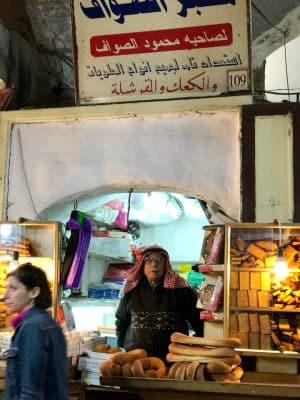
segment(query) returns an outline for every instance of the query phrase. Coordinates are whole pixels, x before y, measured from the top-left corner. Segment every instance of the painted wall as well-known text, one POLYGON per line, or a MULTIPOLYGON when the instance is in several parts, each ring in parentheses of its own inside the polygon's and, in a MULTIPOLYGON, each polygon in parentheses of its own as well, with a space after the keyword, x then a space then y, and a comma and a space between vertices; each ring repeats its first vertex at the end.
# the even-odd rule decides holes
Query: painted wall
POLYGON ((111 118, 106 116, 95 116, 95 108, 91 117, 87 109, 85 114, 77 117, 73 110, 64 109, 63 118, 58 118, 52 110, 48 110, 39 118, 37 113, 27 121, 25 116, 9 125, 10 143, 10 151, 8 161, 7 192, 8 196, 4 205, 7 219, 16 221, 20 216, 32 219, 38 218, 41 214, 67 200, 75 198, 84 193, 111 192, 126 188, 155 188, 177 191, 215 201, 233 218, 239 219, 240 213, 240 113, 238 109, 153 115, 123 116, 111 118))

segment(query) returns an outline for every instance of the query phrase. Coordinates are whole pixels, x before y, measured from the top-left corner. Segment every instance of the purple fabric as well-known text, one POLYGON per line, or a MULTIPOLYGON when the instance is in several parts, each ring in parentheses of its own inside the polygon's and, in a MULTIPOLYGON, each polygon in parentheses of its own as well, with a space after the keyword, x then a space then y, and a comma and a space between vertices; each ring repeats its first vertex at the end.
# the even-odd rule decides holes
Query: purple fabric
POLYGON ((75 219, 71 218, 68 223, 68 229, 78 229, 79 231, 78 244, 71 266, 65 283, 63 288, 79 288, 81 283, 83 273, 86 260, 91 237, 92 228, 92 224, 88 218, 84 218, 82 225, 75 219))
POLYGON ((14 329, 15 330, 25 316, 29 311, 29 309, 25 309, 27 310, 22 311, 12 318, 11 317, 10 323, 14 329))

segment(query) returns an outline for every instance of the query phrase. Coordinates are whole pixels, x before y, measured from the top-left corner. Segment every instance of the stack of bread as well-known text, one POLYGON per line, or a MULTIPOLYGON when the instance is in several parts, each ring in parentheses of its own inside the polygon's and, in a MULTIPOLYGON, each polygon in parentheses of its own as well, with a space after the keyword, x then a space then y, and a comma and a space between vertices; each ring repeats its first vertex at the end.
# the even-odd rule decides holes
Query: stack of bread
POLYGON ((99 365, 100 373, 104 376, 120 376, 129 377, 152 378, 160 378, 165 377, 166 373, 166 366, 164 362, 159 358, 155 357, 149 357, 146 351, 142 349, 136 349, 126 352, 118 352, 112 355, 107 361, 99 365))
POLYGON ((241 343, 239 338, 209 338, 188 336, 181 333, 176 332, 171 335, 171 342, 169 346, 169 352, 167 355, 167 361, 176 363, 169 369, 168 378, 187 380, 202 380, 211 379, 224 382, 238 382, 243 374, 243 370, 240 366, 241 362, 241 358, 237 349, 241 343))

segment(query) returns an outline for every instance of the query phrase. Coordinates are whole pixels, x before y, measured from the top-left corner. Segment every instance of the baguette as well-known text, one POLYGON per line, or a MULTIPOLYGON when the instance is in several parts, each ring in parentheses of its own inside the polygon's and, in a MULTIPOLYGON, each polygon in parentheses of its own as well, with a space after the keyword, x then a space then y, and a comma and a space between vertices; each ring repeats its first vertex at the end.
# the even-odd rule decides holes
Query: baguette
POLYGON ((223 347, 211 348, 201 346, 191 345, 186 345, 175 343, 171 343, 168 348, 171 353, 186 355, 200 356, 217 357, 232 357, 236 355, 238 353, 232 348, 223 347))
POLYGON ((207 338, 194 336, 190 336, 177 332, 173 332, 175 333, 172 333, 170 338, 171 342, 179 343, 181 344, 198 345, 203 346, 224 347, 228 347, 232 348, 236 347, 240 347, 241 343, 240 339, 236 338, 207 338))

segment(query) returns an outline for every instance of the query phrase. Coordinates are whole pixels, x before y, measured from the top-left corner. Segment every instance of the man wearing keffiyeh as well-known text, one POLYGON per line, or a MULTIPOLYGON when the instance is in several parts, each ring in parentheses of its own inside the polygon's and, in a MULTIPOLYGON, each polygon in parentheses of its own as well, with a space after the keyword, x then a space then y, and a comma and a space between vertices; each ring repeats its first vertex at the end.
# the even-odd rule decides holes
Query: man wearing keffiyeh
POLYGON ((170 342, 170 336, 174 331, 188 334, 191 328, 197 336, 203 336, 203 323, 200 319, 200 313, 196 308, 197 294, 191 286, 172 269, 167 250, 155 245, 145 248, 127 278, 123 291, 123 296, 120 301, 116 314, 116 321, 117 343, 119 347, 123 347, 126 351, 141 347, 146 350, 149 356, 156 356, 165 360, 170 342))

